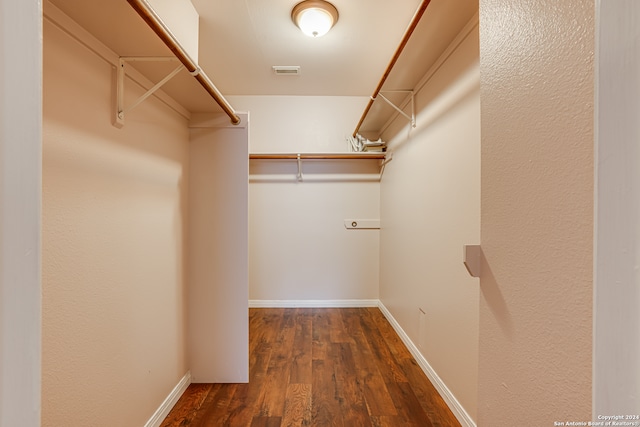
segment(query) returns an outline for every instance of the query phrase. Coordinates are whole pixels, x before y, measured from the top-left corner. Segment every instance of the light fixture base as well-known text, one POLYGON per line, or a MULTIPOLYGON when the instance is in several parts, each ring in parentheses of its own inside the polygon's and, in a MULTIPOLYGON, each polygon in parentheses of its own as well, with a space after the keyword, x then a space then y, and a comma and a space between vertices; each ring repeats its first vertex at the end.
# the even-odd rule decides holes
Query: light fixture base
POLYGON ((323 0, 306 0, 297 4, 292 10, 291 17, 293 21, 302 31, 306 35, 313 37, 319 37, 327 33, 335 24, 338 20, 339 14, 335 6, 327 1, 323 0))

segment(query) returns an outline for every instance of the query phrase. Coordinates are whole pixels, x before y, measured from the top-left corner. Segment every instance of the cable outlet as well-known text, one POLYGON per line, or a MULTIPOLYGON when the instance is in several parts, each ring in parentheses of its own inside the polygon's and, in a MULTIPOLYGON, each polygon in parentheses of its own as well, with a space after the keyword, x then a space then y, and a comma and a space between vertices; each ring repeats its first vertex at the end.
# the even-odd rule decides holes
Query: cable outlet
POLYGON ((425 310, 423 308, 419 308, 419 314, 418 337, 418 345, 420 349, 424 351, 426 348, 427 343, 426 336, 427 321, 426 314, 425 310))

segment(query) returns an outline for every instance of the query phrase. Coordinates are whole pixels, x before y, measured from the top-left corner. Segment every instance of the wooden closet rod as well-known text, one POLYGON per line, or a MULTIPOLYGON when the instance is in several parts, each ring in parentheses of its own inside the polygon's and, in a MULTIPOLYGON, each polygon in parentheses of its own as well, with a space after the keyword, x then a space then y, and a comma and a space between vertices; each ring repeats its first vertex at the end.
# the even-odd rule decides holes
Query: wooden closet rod
POLYGON ((359 131, 374 102, 381 90, 385 82, 395 65, 412 34, 431 1, 429 0, 423 0, 413 17, 402 39, 393 56, 380 80, 378 85, 373 93, 353 133, 353 137, 355 137, 359 131))
POLYGON ((151 7, 146 0, 126 0, 149 26, 167 46, 182 63, 189 72, 204 88, 229 117, 233 125, 238 125, 241 121, 232 107, 211 81, 205 73, 192 59, 180 44, 173 34, 151 7))
POLYGON ((281 154, 250 154, 250 159, 272 160, 281 159, 290 159, 295 160, 299 158, 302 159, 316 159, 320 160, 337 159, 379 159, 385 159, 385 153, 372 153, 368 154, 362 153, 359 154, 355 153, 354 154, 348 153, 344 154, 338 153, 334 154, 324 153, 320 153, 294 154, 285 153, 281 154))

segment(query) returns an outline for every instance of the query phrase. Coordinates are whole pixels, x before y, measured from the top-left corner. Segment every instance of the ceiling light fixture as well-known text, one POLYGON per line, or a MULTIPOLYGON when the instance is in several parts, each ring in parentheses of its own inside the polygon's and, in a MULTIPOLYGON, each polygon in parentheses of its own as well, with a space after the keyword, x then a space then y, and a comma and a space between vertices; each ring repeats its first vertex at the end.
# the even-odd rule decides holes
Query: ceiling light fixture
POLYGON ((320 37, 326 34, 338 20, 338 12, 334 5, 324 0, 305 0, 295 6, 292 11, 291 16, 293 21, 302 31, 306 35, 312 37, 320 37))

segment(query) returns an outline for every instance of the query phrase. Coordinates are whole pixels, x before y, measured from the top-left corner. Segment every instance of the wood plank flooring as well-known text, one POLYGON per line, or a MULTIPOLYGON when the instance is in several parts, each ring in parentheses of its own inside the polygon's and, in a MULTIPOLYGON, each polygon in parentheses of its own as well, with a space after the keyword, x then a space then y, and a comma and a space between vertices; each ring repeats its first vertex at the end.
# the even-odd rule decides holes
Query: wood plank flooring
POLYGON ((391 326, 377 308, 298 309, 250 309, 250 379, 248 384, 191 384, 160 427, 210 427, 214 426, 249 427, 336 426, 343 427, 396 427, 401 426, 430 427, 461 426, 424 374, 391 326))

